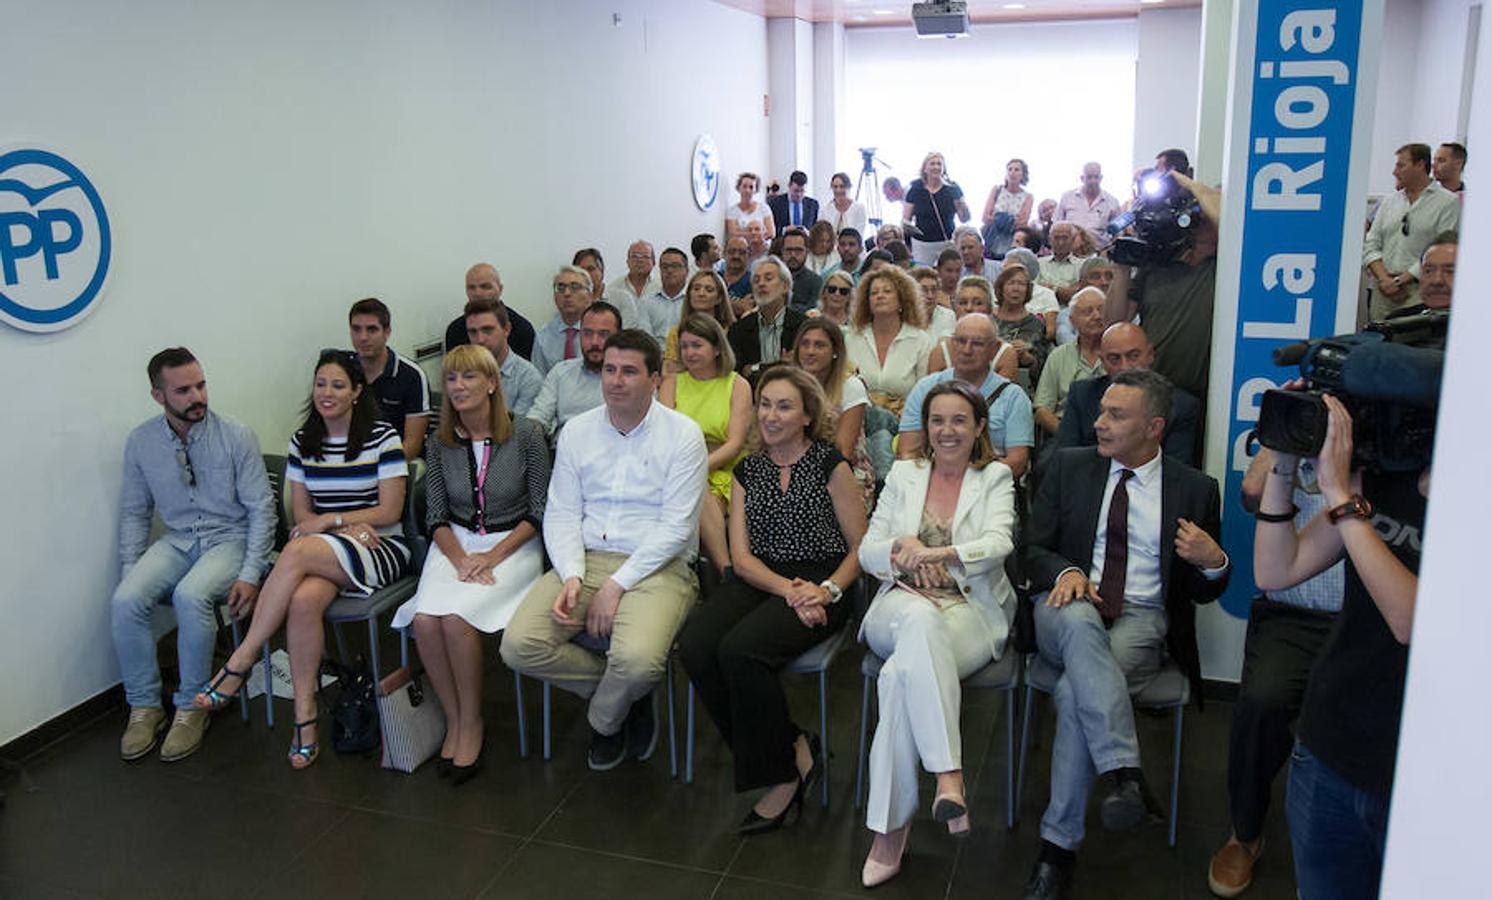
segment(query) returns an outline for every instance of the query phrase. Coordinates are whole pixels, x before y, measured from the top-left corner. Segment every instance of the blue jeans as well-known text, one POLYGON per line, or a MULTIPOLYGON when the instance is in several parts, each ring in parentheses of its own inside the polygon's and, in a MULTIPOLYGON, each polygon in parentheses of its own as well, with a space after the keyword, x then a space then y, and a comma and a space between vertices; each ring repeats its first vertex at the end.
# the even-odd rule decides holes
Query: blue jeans
POLYGON ((1105 629, 1097 608, 1087 601, 1075 601, 1057 610, 1046 606, 1044 593, 1034 598, 1037 643, 1042 657, 1063 671, 1052 692, 1057 724, 1053 741, 1050 798, 1041 826, 1041 838, 1066 849, 1077 850, 1084 837, 1088 795, 1095 775, 1141 764, 1130 695, 1143 689, 1160 670, 1167 623, 1164 610, 1127 604, 1111 628, 1105 629))
POLYGON ((1378 897, 1389 810, 1389 797, 1355 787, 1312 754, 1297 739, 1291 757, 1286 806, 1300 900, 1352 900, 1378 897))
POLYGON ((125 575, 111 599, 112 632, 127 700, 131 707, 162 706, 160 672, 152 623, 155 607, 169 597, 178 625, 179 688, 173 700, 177 709, 189 709, 194 695, 202 689, 210 676, 214 641, 218 626, 216 608, 240 573, 246 546, 241 542, 224 542, 204 551, 199 544, 184 554, 163 540, 155 542, 125 575))

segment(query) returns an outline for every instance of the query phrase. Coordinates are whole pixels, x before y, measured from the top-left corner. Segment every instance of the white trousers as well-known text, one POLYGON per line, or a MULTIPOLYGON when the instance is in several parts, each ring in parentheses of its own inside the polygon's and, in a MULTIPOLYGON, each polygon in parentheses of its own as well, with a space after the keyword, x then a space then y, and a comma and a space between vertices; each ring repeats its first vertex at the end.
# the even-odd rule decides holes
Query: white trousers
POLYGON ((876 599, 865 617, 864 636, 870 649, 885 660, 878 679, 879 719, 869 755, 869 788, 866 827, 883 834, 905 825, 914 815, 918 801, 919 765, 936 774, 961 769, 960 701, 962 680, 991 662, 989 633, 976 609, 965 602, 941 611, 926 598, 894 588, 876 599))

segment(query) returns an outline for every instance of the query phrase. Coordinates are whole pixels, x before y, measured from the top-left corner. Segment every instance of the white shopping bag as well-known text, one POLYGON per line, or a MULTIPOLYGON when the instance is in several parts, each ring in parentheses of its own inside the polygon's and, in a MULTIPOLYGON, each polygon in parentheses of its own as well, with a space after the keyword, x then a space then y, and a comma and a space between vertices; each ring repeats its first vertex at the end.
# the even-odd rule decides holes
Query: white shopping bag
MULTIPOLYGON (((283 648, 271 653, 270 665, 273 695, 278 698, 289 700, 294 697, 290 674, 290 668, 288 654, 283 648)), ((249 698, 255 698, 262 696, 264 692, 264 664, 262 659, 253 668, 248 678, 249 698)), ((336 682, 335 676, 322 674, 322 687, 324 688, 336 682)))

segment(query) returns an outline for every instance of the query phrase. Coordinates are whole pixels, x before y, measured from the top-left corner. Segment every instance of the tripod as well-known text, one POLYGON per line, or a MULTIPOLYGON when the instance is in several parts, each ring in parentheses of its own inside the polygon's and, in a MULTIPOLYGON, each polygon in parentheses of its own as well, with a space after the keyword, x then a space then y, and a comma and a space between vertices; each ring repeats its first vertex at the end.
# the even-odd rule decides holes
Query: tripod
POLYGON ((876 164, 887 165, 875 157, 876 148, 860 148, 863 164, 856 186, 854 198, 857 202, 861 199, 862 190, 869 185, 868 198, 863 204, 866 210, 868 223, 874 228, 878 228, 882 224, 881 207, 881 190, 879 177, 875 168, 876 164))

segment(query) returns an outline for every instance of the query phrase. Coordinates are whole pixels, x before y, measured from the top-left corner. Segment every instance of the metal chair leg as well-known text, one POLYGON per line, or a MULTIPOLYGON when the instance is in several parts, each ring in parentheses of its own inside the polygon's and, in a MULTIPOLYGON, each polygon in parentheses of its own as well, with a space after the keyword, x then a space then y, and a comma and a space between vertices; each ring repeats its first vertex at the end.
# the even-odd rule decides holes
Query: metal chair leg
POLYGON ((1007 828, 1014 828, 1015 818, 1014 787, 1014 726, 1016 691, 1013 682, 1010 687, 1006 689, 1006 755, 1007 759, 1006 774, 1007 828))
POLYGON ((694 780, 695 724, 695 691, 692 680, 688 686, 686 694, 685 739, 685 784, 692 784, 694 780))
POLYGON ((819 673, 819 702, 823 763, 823 773, 821 787, 821 802, 823 807, 828 808, 830 800, 830 746, 828 719, 827 678, 827 669, 821 669, 819 673))
POLYGON ((370 616, 367 620, 368 635, 370 643, 371 676, 375 685, 380 681, 382 674, 379 646, 379 639, 376 616, 370 616))
POLYGON ((1020 751, 1016 781, 1015 801, 1018 810, 1023 793, 1024 779, 1026 770, 1027 754, 1029 743, 1029 728, 1035 690, 1028 684, 1026 688, 1023 706, 1020 751))
POLYGON ((857 810, 864 808, 865 799, 864 790, 868 748, 867 743, 869 700, 872 678, 867 675, 862 677, 862 697, 857 756, 857 768, 854 807, 857 810))
MULTIPOLYGON (((241 682, 238 694, 238 703, 243 721, 246 725, 249 720, 248 678, 246 676, 241 682)), ((238 620, 229 613, 229 621, 230 633, 235 651, 241 645, 241 635, 238 620)))
POLYGON ((673 657, 670 655, 665 670, 665 679, 666 683, 665 698, 667 705, 667 715, 670 769, 670 778, 676 778, 678 774, 678 766, 675 723, 674 682, 674 674, 673 657))
POLYGON ((340 624, 333 622, 332 628, 337 648, 338 656, 339 661, 344 665, 348 665, 349 659, 344 638, 340 624))
POLYGON ((1175 715, 1175 730, 1173 742, 1173 768, 1171 790, 1171 801, 1169 831, 1169 846, 1175 848, 1177 836, 1179 788, 1181 769, 1182 739, 1184 705, 1177 705, 1175 715))
POLYGON ((271 649, 267 639, 262 648, 262 663, 264 683, 264 692, 267 727, 272 729, 274 725, 273 696, 273 678, 271 666, 271 649))
POLYGON ((515 671, 514 674, 515 698, 517 710, 517 721, 518 741, 520 757, 527 758, 528 754, 528 745, 526 725, 526 713, 521 674, 515 671))
POLYGON ((550 684, 546 681, 542 681, 542 755, 545 760, 551 759, 551 691, 550 684))
POLYGON ((407 626, 399 629, 400 637, 400 655, 401 667, 409 667, 408 637, 409 627, 407 626))

